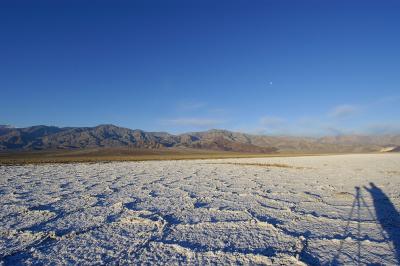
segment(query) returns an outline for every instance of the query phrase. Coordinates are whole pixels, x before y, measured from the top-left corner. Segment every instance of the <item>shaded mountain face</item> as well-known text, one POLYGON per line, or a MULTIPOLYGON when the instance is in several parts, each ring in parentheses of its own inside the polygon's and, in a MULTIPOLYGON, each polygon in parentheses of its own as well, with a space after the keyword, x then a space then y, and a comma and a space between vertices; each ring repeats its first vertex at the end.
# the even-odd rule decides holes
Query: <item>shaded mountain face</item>
POLYGON ((388 150, 388 152, 400 152, 400 146, 395 146, 397 147, 394 147, 388 150))
POLYGON ((0 149, 5 150, 33 150, 56 149, 90 148, 101 147, 115 147, 130 146, 140 148, 156 148, 172 146, 175 142, 168 136, 161 137, 156 135, 139 130, 135 130, 109 125, 101 125, 96 127, 57 128, 57 127, 38 126, 18 129, 11 129, 0 131, 0 149))
POLYGON ((211 130, 203 132, 196 132, 174 135, 163 132, 147 132, 140 130, 133 130, 112 125, 101 125, 94 127, 72 127, 62 128, 47 126, 36 126, 25 128, 0 127, 0 150, 4 151, 25 150, 70 149, 94 148, 103 147, 128 147, 153 149, 174 147, 175 148, 187 148, 254 153, 297 152, 364 152, 379 151, 388 146, 400 146, 400 135, 374 136, 358 136, 354 135, 346 136, 315 138, 274 136, 260 136, 222 130, 211 130))

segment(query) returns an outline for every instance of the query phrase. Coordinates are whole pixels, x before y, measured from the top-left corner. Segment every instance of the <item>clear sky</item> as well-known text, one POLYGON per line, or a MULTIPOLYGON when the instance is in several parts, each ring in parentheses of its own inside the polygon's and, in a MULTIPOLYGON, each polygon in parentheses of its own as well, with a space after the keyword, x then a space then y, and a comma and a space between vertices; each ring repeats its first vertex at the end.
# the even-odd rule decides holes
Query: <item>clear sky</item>
POLYGON ((400 0, 355 1, 322 0, 314 1, 283 0, 243 1, 172 0, 114 1, 23 1, 5 0, 0 2, 0 124, 10 124, 20 127, 41 124, 61 126, 92 126, 105 123, 151 131, 168 131, 172 133, 219 128, 254 133, 300 135, 320 135, 350 133, 391 133, 400 131, 400 0))

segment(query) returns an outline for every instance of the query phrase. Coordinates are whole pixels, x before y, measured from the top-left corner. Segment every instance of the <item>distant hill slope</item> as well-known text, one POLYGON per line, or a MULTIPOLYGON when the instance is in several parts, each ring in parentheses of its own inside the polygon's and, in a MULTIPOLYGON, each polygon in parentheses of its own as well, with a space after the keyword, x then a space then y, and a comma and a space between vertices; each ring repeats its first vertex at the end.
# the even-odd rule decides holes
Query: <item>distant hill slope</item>
POLYGON ((393 147, 387 147, 382 150, 382 151, 387 152, 400 152, 400 146, 395 146, 393 147))
POLYGON ((128 147, 156 149, 169 147, 242 152, 255 153, 290 152, 364 152, 379 151, 388 146, 400 146, 400 135, 368 136, 361 136, 355 135, 317 138, 255 135, 221 130, 213 130, 175 135, 163 132, 148 132, 109 125, 101 125, 94 127, 68 127, 62 128, 42 125, 24 128, 0 127, 0 151, 23 151, 57 149, 76 149, 106 147, 128 147))

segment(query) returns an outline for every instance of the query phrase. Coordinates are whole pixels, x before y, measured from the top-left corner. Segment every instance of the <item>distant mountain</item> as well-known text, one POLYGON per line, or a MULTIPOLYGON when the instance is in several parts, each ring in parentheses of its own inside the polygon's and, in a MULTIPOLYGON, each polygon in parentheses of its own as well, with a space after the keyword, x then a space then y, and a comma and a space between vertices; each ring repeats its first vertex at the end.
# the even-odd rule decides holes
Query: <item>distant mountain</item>
POLYGON ((0 151, 24 151, 58 149, 77 149, 107 147, 129 147, 155 149, 164 148, 185 148, 256 153, 291 152, 365 152, 381 151, 387 147, 400 147, 400 135, 366 136, 351 135, 345 136, 331 136, 318 138, 275 136, 254 135, 223 130, 212 130, 201 132, 194 132, 177 135, 161 132, 146 132, 138 129, 134 130, 112 125, 101 125, 94 127, 66 127, 62 128, 42 125, 24 128, 0 127, 0 151))
POLYGON ((386 148, 385 146, 382 150, 381 148, 381 152, 400 152, 400 146, 388 146, 386 148))
POLYGON ((389 152, 400 152, 400 146, 398 146, 396 147, 389 152))

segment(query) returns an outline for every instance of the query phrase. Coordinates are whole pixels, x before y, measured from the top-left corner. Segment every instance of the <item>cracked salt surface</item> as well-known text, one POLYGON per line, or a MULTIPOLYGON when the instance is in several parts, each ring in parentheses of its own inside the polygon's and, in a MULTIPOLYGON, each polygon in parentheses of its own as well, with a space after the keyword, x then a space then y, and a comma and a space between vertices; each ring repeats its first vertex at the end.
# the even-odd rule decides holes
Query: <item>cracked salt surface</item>
POLYGON ((290 265, 317 264, 340 265, 377 264, 392 265, 400 264, 400 220, 399 216, 400 196, 400 154, 370 154, 366 155, 348 155, 278 158, 130 162, 12 166, 0 166, 0 265, 37 264, 228 264, 290 265), (271 164, 286 164, 293 168, 275 167, 271 164), (266 166, 256 164, 270 164, 266 166))

